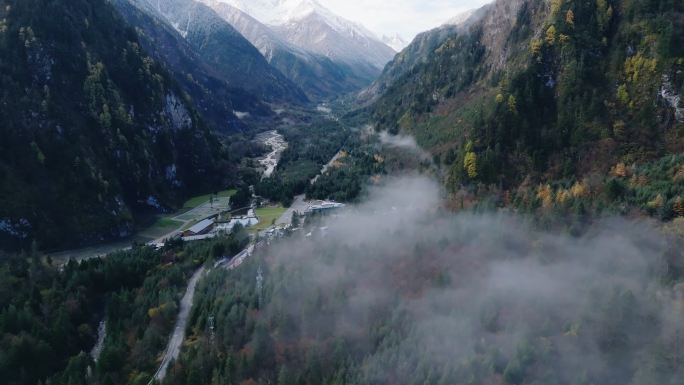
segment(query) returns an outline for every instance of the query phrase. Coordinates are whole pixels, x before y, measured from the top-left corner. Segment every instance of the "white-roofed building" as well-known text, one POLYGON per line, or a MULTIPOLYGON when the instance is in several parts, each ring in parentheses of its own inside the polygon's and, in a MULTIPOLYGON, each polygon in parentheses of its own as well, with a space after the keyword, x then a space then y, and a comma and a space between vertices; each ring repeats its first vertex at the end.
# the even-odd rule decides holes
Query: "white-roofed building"
POLYGON ((213 219, 206 219, 199 222, 188 229, 183 233, 183 237, 191 237, 208 234, 213 228, 215 223, 213 219))

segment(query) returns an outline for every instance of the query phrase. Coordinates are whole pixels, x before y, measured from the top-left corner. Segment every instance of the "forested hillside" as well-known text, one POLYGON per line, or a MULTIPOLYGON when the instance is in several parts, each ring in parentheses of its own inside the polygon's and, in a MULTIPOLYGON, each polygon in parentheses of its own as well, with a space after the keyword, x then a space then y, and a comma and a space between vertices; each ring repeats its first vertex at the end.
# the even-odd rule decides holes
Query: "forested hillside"
MULTIPOLYGON (((650 180, 632 181, 641 166, 683 151, 684 119, 680 95, 684 92, 684 3, 677 0, 608 0, 574 1, 515 0, 495 2, 482 18, 465 31, 452 34, 420 64, 394 81, 372 109, 379 128, 414 134, 420 144, 429 149, 447 171, 446 183, 455 192, 465 185, 480 185, 499 192, 502 203, 521 198, 520 191, 530 196, 551 194, 553 202, 561 194, 560 204, 575 198, 570 190, 575 183, 583 184, 592 194, 604 196, 617 192, 611 202, 638 198, 643 209, 651 202, 659 208, 675 205, 679 193, 650 180), (605 181, 588 180, 592 174, 605 181)), ((672 158, 672 176, 680 165, 672 158)), ((668 186, 679 186, 677 179, 670 179, 668 186)), ((391 64, 385 72, 394 71, 391 64)))
POLYGON ((57 385, 83 385, 146 384, 156 369, 156 359, 166 346, 166 338, 172 331, 180 299, 187 285, 187 280, 202 263, 224 253, 232 255, 244 246, 244 235, 191 245, 172 243, 162 250, 156 251, 150 247, 142 247, 79 263, 71 262, 64 266, 56 266, 51 259, 44 259, 35 249, 31 253, 0 258, 0 372, 3 384, 12 385, 52 384, 57 385), (98 337, 103 338, 100 353, 92 353, 98 337), (98 324, 102 321, 106 321, 105 334, 99 336, 98 324))
POLYGON ((53 248, 130 235, 137 214, 149 210, 157 211, 176 204, 192 192, 211 189, 231 177, 224 164, 220 145, 207 130, 184 93, 154 59, 145 53, 134 30, 128 27, 106 0, 2 0, 0 4, 0 140, 0 243, 3 248, 24 246, 32 240, 37 240, 40 248, 53 248))

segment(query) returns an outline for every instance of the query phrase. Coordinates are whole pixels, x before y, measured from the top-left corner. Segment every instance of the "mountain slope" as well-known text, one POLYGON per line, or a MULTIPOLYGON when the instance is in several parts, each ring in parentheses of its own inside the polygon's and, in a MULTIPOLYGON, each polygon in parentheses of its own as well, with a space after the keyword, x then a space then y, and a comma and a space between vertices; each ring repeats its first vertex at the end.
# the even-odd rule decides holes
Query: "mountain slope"
POLYGON ((128 0, 113 0, 114 4, 129 24, 135 27, 141 34, 141 42, 144 48, 148 52, 169 71, 193 100, 194 104, 206 122, 217 132, 230 133, 246 129, 245 123, 236 116, 235 111, 246 112, 255 115, 269 115, 270 109, 256 97, 243 89, 230 86, 227 80, 222 78, 221 74, 216 71, 204 62, 191 45, 160 15, 143 3, 133 3, 128 0))
POLYGON ((212 9, 197 1, 191 0, 133 0, 155 10, 167 20, 190 44, 206 63, 210 65, 222 78, 227 80, 231 86, 242 88, 267 101, 298 103, 306 102, 307 98, 300 88, 269 64, 257 49, 229 24, 216 14, 212 9))
POLYGON ((0 5, 0 122, 0 207, 0 249, 24 246, 34 240, 43 248, 61 247, 125 236, 131 233, 138 213, 156 211, 178 203, 190 193, 216 187, 224 178, 220 146, 204 127, 181 90, 158 64, 141 49, 135 31, 127 27, 107 0, 1 0, 0 5))
POLYGON ((456 17, 446 24, 432 30, 424 32, 416 36, 412 42, 395 56, 393 60, 385 67, 381 75, 375 80, 371 86, 364 90, 359 95, 359 101, 365 104, 374 101, 387 90, 387 88, 401 77, 417 68, 420 65, 426 63, 433 58, 434 51, 438 48, 449 38, 461 33, 467 32, 468 28, 474 23, 478 22, 485 14, 490 6, 485 6, 479 9, 467 12, 456 17))
POLYGON ((365 73, 355 73, 354 67, 332 60, 325 56, 310 52, 305 49, 294 46, 283 39, 270 27, 260 22, 246 13, 226 3, 214 0, 201 0, 235 28, 253 44, 271 64, 288 78, 301 87, 311 99, 328 99, 335 96, 356 91, 368 85, 373 79, 372 75, 365 73))
POLYGON ((449 168, 449 185, 453 190, 464 183, 481 182, 512 188, 528 179, 544 181, 583 177, 593 172, 605 174, 618 163, 629 164, 683 151, 684 125, 673 104, 684 91, 684 25, 683 4, 678 1, 623 1, 619 0, 567 1, 514 0, 495 2, 480 21, 472 25, 467 33, 452 34, 427 57, 415 46, 406 50, 419 53, 410 62, 418 63, 409 71, 398 71, 373 109, 379 128, 411 133, 449 168))

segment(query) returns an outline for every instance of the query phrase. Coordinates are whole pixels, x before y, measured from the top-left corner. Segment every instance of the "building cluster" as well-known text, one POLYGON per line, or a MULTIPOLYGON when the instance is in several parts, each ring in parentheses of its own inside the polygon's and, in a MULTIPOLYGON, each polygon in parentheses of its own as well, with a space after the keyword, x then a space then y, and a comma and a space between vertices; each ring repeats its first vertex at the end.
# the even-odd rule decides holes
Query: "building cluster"
POLYGON ((199 222, 186 230, 181 234, 181 238, 185 241, 193 241, 206 239, 215 237, 219 234, 226 234, 232 232, 236 226, 247 227, 255 226, 259 221, 254 209, 250 209, 246 215, 231 217, 225 221, 222 214, 221 214, 205 219, 199 222))
MULTIPOLYGON (((226 234, 230 233, 238 226, 245 228, 251 227, 256 225, 260 222, 253 207, 245 215, 235 216, 229 216, 225 220, 223 214, 214 215, 202 220, 191 227, 183 231, 180 236, 184 241, 196 241, 213 238, 221 234, 226 234)), ((304 212, 300 214, 306 215, 325 212, 345 207, 344 204, 331 201, 312 201, 307 204, 304 212)), ((271 238, 282 236, 287 228, 281 228, 273 227, 263 232, 264 237, 271 238)))

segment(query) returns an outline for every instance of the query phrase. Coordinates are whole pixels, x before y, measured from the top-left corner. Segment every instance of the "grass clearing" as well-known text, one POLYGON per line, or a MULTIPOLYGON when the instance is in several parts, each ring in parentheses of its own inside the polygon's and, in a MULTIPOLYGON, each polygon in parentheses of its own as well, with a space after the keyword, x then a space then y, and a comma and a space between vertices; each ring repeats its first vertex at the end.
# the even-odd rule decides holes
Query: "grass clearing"
POLYGON ((183 224, 182 222, 174 220, 169 216, 162 216, 156 219, 154 224, 140 232, 138 235, 142 237, 151 239, 155 239, 164 235, 176 229, 183 224))
POLYGON ((216 195, 212 194, 207 194, 191 198, 183 205, 183 209, 188 210, 193 209, 205 203, 209 202, 212 196, 220 198, 231 197, 237 193, 238 190, 233 189, 227 190, 219 192, 216 195))
POLYGON ((256 214, 259 219, 259 223, 255 226, 250 229, 254 231, 259 231, 264 230, 269 228, 273 225, 274 221, 281 217, 287 210, 287 209, 281 206, 275 207, 265 207, 256 209, 256 214))

